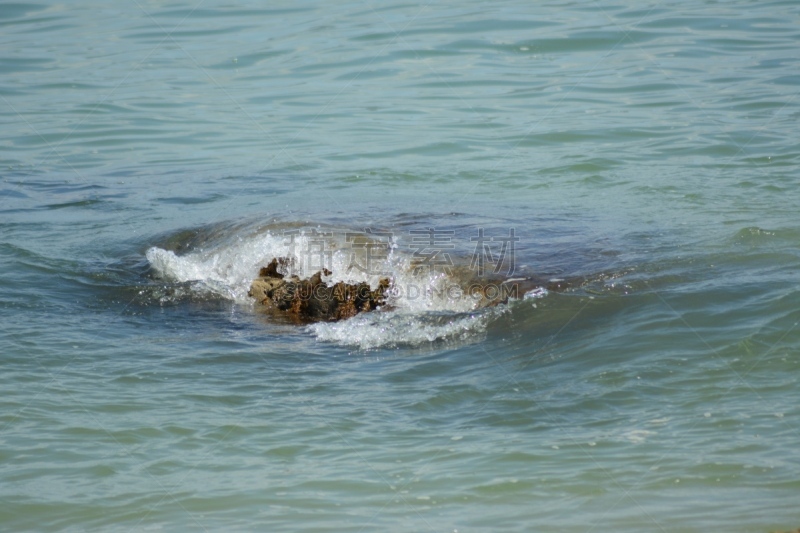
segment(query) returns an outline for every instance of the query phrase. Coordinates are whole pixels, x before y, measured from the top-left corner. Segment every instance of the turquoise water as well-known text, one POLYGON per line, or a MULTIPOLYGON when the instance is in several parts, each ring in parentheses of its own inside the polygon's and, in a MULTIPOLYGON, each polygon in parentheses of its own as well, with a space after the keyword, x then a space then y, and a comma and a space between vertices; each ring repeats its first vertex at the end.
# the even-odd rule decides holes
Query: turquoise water
MULTIPOLYGON (((0 4, 0 529, 12 531, 617 531, 785 531, 800 526, 800 391, 800 222, 800 129, 800 6, 795 2, 665 2, 632 7, 611 2, 339 3, 140 2, 0 4), (321 245, 340 276, 353 256, 351 234, 388 235, 379 270, 407 291, 393 299, 393 308, 334 324, 299 325, 266 317, 245 296, 251 277, 273 256, 321 245), (470 268, 482 229, 501 277, 578 280, 569 291, 530 292, 504 306, 484 310, 435 292, 470 268), (413 274, 410 264, 435 248, 448 255, 450 270, 413 274), (515 246, 499 261, 502 239, 513 231, 515 246), (419 240, 431 228, 439 237, 434 243, 419 240)), ((351 274, 374 283, 372 273, 351 274)))

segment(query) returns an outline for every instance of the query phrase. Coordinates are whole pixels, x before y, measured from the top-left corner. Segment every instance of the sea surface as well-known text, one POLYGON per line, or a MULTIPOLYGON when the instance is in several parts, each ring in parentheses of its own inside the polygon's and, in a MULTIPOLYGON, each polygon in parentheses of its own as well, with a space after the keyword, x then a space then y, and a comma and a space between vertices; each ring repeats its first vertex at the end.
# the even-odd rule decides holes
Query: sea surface
POLYGON ((794 1, 527 2, 219 1, 44 2, 0 3, 0 531, 604 532, 781 531, 800 528, 800 3, 794 1), (386 276, 395 288, 385 308, 340 322, 302 323, 264 313, 247 295, 251 279, 274 257, 291 257, 299 276, 330 267, 333 279, 374 284, 386 276), (527 289, 488 309, 456 290, 471 276, 486 285, 524 279, 527 289))

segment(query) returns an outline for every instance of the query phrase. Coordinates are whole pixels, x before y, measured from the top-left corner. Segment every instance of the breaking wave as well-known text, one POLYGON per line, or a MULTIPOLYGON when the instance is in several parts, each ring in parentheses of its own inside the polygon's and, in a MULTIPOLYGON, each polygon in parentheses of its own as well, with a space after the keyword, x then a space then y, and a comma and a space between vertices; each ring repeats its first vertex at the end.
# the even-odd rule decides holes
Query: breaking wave
MULTIPOLYGON (((449 341, 468 342, 479 339, 491 321, 506 310, 506 306, 481 309, 479 296, 474 289, 475 271, 463 260, 456 259, 445 269, 421 265, 386 232, 342 230, 330 227, 302 227, 290 224, 275 224, 264 227, 244 227, 211 229, 190 246, 186 246, 189 236, 149 248, 145 254, 154 278, 172 285, 171 290, 165 290, 162 283, 158 299, 162 303, 186 297, 221 299, 257 308, 247 293, 260 268, 276 257, 288 257, 292 262, 293 274, 305 279, 324 267, 333 272, 327 282, 368 283, 374 289, 382 278, 390 278, 392 286, 387 295, 386 310, 361 314, 346 321, 314 323, 305 327, 320 340, 366 349, 384 346, 415 345, 449 341)), ((492 287, 496 294, 515 300, 548 295, 544 288, 534 288, 526 294, 518 294, 498 280, 492 287)))

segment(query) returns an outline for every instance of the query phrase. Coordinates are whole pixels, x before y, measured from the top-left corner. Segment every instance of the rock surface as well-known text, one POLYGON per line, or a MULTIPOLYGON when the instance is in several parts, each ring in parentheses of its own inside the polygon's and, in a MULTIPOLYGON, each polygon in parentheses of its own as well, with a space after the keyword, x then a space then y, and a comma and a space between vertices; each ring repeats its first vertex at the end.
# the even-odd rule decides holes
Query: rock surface
POLYGON ((388 279, 381 279, 378 286, 374 291, 366 282, 352 284, 341 282, 328 286, 322 279, 332 273, 326 269, 315 273, 311 278, 302 280, 296 276, 286 277, 285 273, 291 262, 285 258, 276 258, 259 271, 259 277, 252 282, 249 295, 254 298, 268 310, 275 310, 283 312, 291 319, 298 322, 317 321, 334 321, 352 317, 361 312, 374 310, 385 303, 386 292, 391 284, 388 279))

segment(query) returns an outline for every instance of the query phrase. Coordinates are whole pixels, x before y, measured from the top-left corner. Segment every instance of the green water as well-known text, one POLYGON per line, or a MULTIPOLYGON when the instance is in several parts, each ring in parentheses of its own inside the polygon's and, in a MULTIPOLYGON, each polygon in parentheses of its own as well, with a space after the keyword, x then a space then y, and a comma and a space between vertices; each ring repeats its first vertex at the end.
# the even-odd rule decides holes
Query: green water
POLYGON ((609 2, 379 3, 225 3, 210 1, 0 5, 0 530, 14 531, 702 531, 766 532, 800 527, 800 408, 799 213, 800 9, 796 2, 672 2, 630 6, 609 2), (287 234, 329 232, 325 246, 343 246, 345 234, 374 229, 393 236, 392 279, 436 288, 437 280, 414 278, 402 266, 421 251, 414 236, 431 228, 446 236, 454 265, 469 266, 479 234, 519 237, 500 275, 585 280, 580 286, 482 310, 433 299, 399 298, 397 308, 334 324, 298 325, 268 319, 245 297, 249 280, 270 257, 283 253, 287 234))

